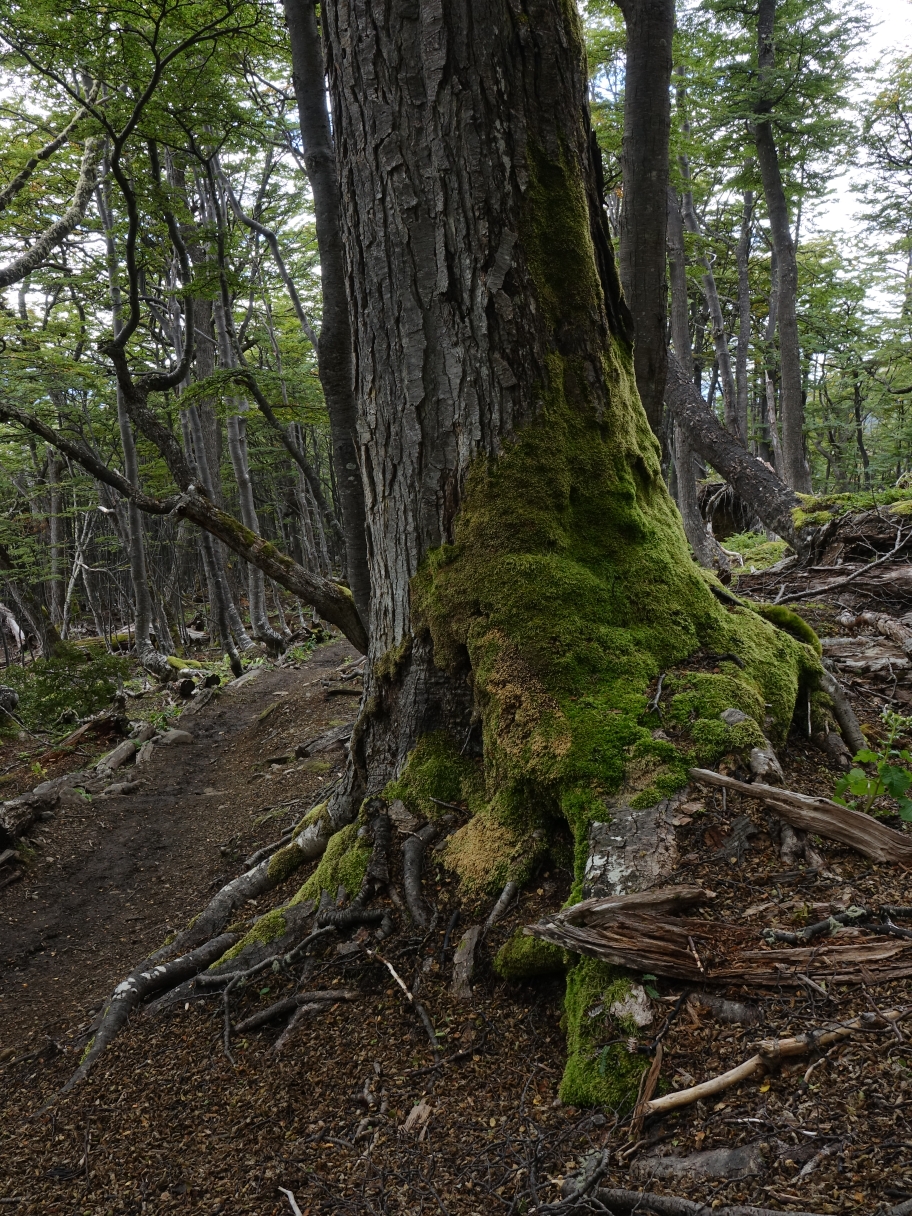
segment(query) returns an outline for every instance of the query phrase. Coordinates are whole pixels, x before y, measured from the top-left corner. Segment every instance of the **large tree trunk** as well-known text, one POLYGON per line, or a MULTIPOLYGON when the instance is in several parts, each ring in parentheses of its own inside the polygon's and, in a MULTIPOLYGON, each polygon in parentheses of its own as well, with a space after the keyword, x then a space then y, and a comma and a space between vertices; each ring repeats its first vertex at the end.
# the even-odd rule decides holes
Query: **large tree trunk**
POLYGON ((743 211, 738 243, 736 249, 736 263, 738 279, 738 303, 739 325, 735 372, 738 427, 742 442, 747 446, 749 389, 748 364, 751 336, 752 307, 749 267, 754 205, 754 195, 752 190, 745 190, 743 196, 743 211))
MULTIPOLYGON (((650 683, 702 645, 744 656, 723 693, 788 726, 800 672, 817 664, 810 651, 748 610, 725 611, 690 558, 680 521, 661 478, 659 450, 637 395, 591 148, 582 42, 574 9, 556 0, 455 0, 449 5, 390 0, 380 22, 367 0, 336 0, 324 7, 359 401, 373 603, 364 710, 353 735, 348 786, 296 839, 307 856, 319 851, 331 830, 354 815, 365 793, 381 793, 393 777, 414 811, 433 814, 432 796, 470 802, 475 815, 451 837, 444 856, 468 889, 481 893, 525 874, 558 816, 568 818, 576 839, 577 896, 581 890, 590 824, 608 816, 605 797, 632 798, 645 807, 683 779, 671 758, 649 761, 645 788, 627 767, 634 747, 655 745, 645 714, 650 683)), ((564 1101, 608 1101, 610 1082, 598 1076, 581 1023, 573 1021, 564 1101)), ((664 217, 658 275, 664 275, 664 217)))
POLYGON ((635 336, 634 359, 637 387, 651 427, 656 435, 661 435, 664 400, 666 333, 665 233, 670 121, 669 83, 672 66, 672 43, 674 27, 674 0, 618 0, 626 25, 626 67, 622 166, 624 183, 619 246, 620 277, 633 320, 635 336))
POLYGON ((770 233, 778 267, 778 318, 780 373, 780 406, 783 479, 795 490, 809 493, 811 488, 810 472, 805 452, 801 357, 797 317, 798 271, 795 245, 791 234, 788 207, 770 113, 772 106, 771 92, 779 87, 775 77, 774 26, 777 0, 758 0, 758 63, 760 86, 754 129, 757 157, 770 224, 770 233))
POLYGON ((326 101, 324 64, 314 0, 283 0, 292 53, 293 77, 306 169, 313 196, 321 275, 322 317, 317 349, 319 373, 330 421, 335 476, 345 538, 346 571, 357 611, 366 627, 370 627, 370 574, 368 562, 364 488, 359 447, 351 332, 342 245, 339 190, 332 135, 326 101))

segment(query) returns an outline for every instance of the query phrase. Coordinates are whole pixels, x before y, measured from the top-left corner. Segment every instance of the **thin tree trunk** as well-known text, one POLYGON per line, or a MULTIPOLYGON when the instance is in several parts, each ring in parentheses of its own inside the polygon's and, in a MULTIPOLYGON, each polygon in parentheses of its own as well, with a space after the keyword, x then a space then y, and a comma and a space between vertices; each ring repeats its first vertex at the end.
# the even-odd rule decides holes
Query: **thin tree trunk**
POLYGON ((371 604, 370 573, 368 563, 365 494, 361 464, 352 347, 352 336, 340 220, 340 202, 335 151, 326 100, 324 59, 314 0, 283 0, 290 40, 294 84, 307 175, 312 190, 320 264, 323 307, 317 351, 319 373, 329 416, 337 491, 345 539, 346 573, 359 616, 369 629, 371 604))
POLYGON ((626 23, 626 58, 624 124, 622 160, 624 185, 619 242, 619 268, 621 281, 634 324, 634 363, 637 386, 649 423, 657 437, 662 435, 666 349, 666 304, 665 257, 670 109, 669 83, 672 67, 672 42, 674 27, 674 0, 618 0, 626 23))
POLYGON ((63 580, 64 536, 62 507, 60 489, 61 463, 55 450, 49 446, 47 452, 49 549, 50 575, 48 581, 48 601, 51 620, 58 628, 62 624, 63 606, 63 580))
POLYGON ((748 363, 751 335, 752 314, 749 263, 753 223, 754 195, 753 190, 745 190, 743 196, 743 211, 738 243, 736 249, 736 263, 738 279, 738 297, 739 329, 736 356, 736 409, 738 429, 742 443, 747 447, 748 435, 748 413, 749 391, 748 363))
POLYGON ((760 91, 755 110, 754 137, 773 245, 778 262, 778 318, 783 478, 795 491, 811 492, 810 472, 805 453, 801 358, 797 316, 798 273, 796 250, 790 229, 789 213, 770 114, 772 107, 770 92, 775 87, 775 53, 774 28, 777 0, 758 0, 758 62, 760 91))

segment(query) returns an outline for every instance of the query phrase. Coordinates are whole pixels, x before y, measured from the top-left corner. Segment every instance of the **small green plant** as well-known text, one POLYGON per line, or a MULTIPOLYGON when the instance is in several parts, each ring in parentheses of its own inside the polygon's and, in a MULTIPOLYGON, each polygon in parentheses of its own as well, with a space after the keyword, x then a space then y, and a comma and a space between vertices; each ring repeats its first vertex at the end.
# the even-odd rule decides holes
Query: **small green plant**
POLYGON ((4 671, 4 680, 20 694, 18 714, 29 729, 53 729, 64 714, 71 721, 97 712, 110 703, 120 683, 131 672, 128 659, 108 654, 91 655, 75 647, 65 646, 52 658, 37 660, 25 668, 10 666, 4 671))
POLYGON ((860 768, 854 768, 837 782, 834 799, 841 804, 866 813, 871 813, 878 799, 886 795, 892 798, 898 806, 900 817, 907 822, 912 822, 912 798, 906 796, 912 784, 912 751, 894 746, 899 738, 910 733, 912 718, 885 708, 881 716, 888 732, 878 751, 863 749, 854 756, 855 764, 873 766, 873 772, 860 768), (851 801, 846 795, 853 795, 851 801))

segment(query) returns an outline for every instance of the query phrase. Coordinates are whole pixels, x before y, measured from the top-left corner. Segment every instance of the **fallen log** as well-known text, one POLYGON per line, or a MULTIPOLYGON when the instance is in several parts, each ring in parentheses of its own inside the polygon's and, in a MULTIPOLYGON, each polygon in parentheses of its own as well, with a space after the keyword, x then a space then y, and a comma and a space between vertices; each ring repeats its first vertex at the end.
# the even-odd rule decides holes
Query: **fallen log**
POLYGON ((872 817, 825 798, 818 798, 759 783, 746 783, 709 770, 690 769, 690 779, 697 783, 734 790, 764 803, 793 826, 847 845, 875 861, 897 863, 912 866, 912 837, 890 828, 872 817))
POLYGON ((781 1059, 799 1056, 822 1047, 827 1047, 862 1030, 876 1029, 881 1026, 895 1024, 912 1010, 907 1008, 883 1013, 867 1012, 848 1022, 823 1030, 817 1030, 792 1038, 761 1041, 756 1054, 736 1067, 703 1083, 653 1099, 645 1105, 645 1114, 666 1113, 705 1098, 713 1097, 743 1080, 775 1068, 781 1059))

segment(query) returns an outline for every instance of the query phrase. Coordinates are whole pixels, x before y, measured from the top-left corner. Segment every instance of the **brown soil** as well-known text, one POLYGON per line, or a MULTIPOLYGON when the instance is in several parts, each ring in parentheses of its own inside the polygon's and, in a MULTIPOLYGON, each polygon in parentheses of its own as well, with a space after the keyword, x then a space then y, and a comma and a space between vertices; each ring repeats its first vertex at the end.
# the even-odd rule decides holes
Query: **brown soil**
MULTIPOLYGON (((237 873, 239 862, 258 847, 280 836, 289 820, 300 816, 316 799, 320 786, 334 776, 326 757, 266 776, 266 759, 352 716, 356 698, 327 697, 320 682, 356 652, 345 642, 319 647, 302 669, 273 668, 236 691, 227 690, 199 712, 173 723, 195 735, 193 744, 159 749, 142 773, 143 788, 132 795, 94 799, 84 808, 63 807, 28 840, 36 855, 23 881, 0 892, 0 1049, 26 1050, 32 1041, 69 1027, 93 1010, 130 968, 197 913, 219 887, 237 873), (286 805, 301 800, 274 819, 258 822, 276 804, 286 805)), ((72 762, 48 770, 49 777, 73 767, 72 762)))
MULTIPOLYGON (((509 986, 490 967, 497 949, 515 929, 562 905, 570 874, 548 862, 481 948, 473 1003, 461 1006, 449 993, 453 948, 464 928, 485 916, 490 904, 466 909, 443 949, 458 894, 432 852, 425 870, 425 894, 437 910, 430 932, 420 936, 403 924, 379 950, 424 1004, 436 1030, 442 1062, 437 1068, 426 1033, 363 930, 292 975, 266 973, 239 995, 231 1011, 236 1022, 293 990, 340 985, 360 994, 299 1025, 282 1054, 274 1051, 282 1023, 232 1038, 236 1068, 222 1050, 222 1013, 218 999, 193 1000, 153 1017, 136 1016, 79 1089, 33 1120, 71 1073, 88 1036, 88 1014, 143 953, 202 906, 215 886, 238 872, 217 850, 233 840, 236 858, 279 833, 286 819, 253 827, 260 809, 289 795, 315 800, 320 773, 248 782, 272 754, 345 713, 316 681, 348 652, 334 645, 319 651, 299 672, 269 672, 249 687, 227 714, 227 698, 199 720, 208 740, 159 759, 145 804, 150 822, 140 839, 130 833, 141 803, 116 800, 120 817, 83 865, 83 902, 56 922, 85 953, 62 953, 38 926, 57 890, 80 890, 78 880, 63 884, 49 860, 42 877, 0 905, 21 938, 17 977, 4 980, 5 1041, 34 1053, 0 1070, 0 1195, 16 1213, 58 1214, 169 1212, 288 1214, 287 1187, 305 1215, 438 1212, 451 1216, 513 1215, 558 1198, 560 1183, 593 1148, 611 1148, 606 1184, 675 1193, 712 1204, 745 1202, 782 1212, 869 1213, 911 1195, 912 1046, 906 1030, 868 1033, 667 1117, 648 1120, 640 1144, 633 1143, 627 1115, 562 1107, 556 1099, 564 1058, 561 979, 509 986), (759 1143, 765 1162, 761 1175, 736 1181, 659 1182, 648 1154, 726 1147, 759 1143), (136 838, 151 842, 145 855, 129 848, 134 869, 113 893, 87 868, 119 830, 111 864, 136 838), (276 700, 289 707, 287 726, 257 719, 276 700), (166 844, 171 858, 158 882, 157 845, 166 844), (210 782, 232 798, 202 795, 210 782), (209 754, 220 729, 228 743, 209 754), (24 957, 29 942, 46 952, 24 957)), ((703 883, 719 893, 711 917, 757 926, 799 927, 835 902, 912 904, 908 876, 897 867, 874 865, 838 846, 822 846, 837 880, 803 871, 784 874, 759 804, 709 791, 685 831, 678 881, 703 883), (747 813, 760 829, 740 866, 718 860, 719 844, 736 816, 747 813)), ((727 995, 756 1004, 761 1023, 751 1029, 720 1024, 700 1003, 683 1007, 667 1030, 661 1088, 674 1089, 709 1078, 749 1057, 759 1039, 804 1031, 869 1010, 907 1005, 912 985, 905 981, 871 988, 765 994, 735 987, 727 995)), ((799 736, 780 752, 791 788, 829 794, 834 777, 799 736)), ((672 1008, 682 986, 658 980, 654 1025, 639 1036, 647 1044, 672 1008)), ((280 903, 303 879, 298 873, 262 907, 280 903)), ((392 852, 393 882, 400 884, 398 840, 392 852)), ((605 1043, 618 1032, 605 1020, 605 1043)), ((111 800, 101 816, 112 825, 111 800)))

